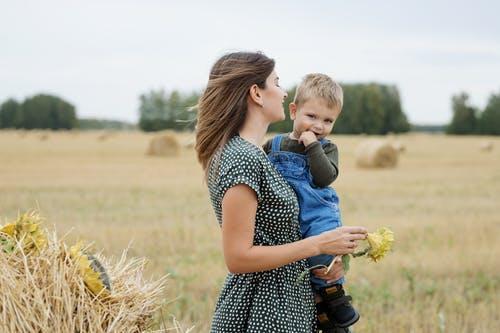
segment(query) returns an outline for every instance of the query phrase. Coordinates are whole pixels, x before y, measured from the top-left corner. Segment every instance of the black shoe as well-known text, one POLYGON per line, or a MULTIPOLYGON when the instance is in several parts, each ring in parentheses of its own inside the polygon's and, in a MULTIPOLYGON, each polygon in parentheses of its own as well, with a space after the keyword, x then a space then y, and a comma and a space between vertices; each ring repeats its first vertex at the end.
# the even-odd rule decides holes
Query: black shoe
POLYGON ((335 325, 331 323, 329 318, 327 314, 327 310, 323 302, 319 302, 321 303, 316 303, 317 321, 317 328, 323 333, 327 333, 334 332, 335 326, 335 325))
POLYGON ((335 285, 321 289, 319 293, 323 300, 322 305, 326 311, 327 316, 333 324, 341 328, 346 328, 352 325, 358 321, 360 317, 359 313, 354 309, 350 303, 352 297, 345 294, 342 285, 336 283, 335 285))
POLYGON ((348 328, 344 328, 336 327, 332 329, 321 330, 321 333, 349 333, 353 332, 348 328))
POLYGON ((341 328, 332 323, 328 317, 327 313, 327 309, 323 301, 319 303, 316 303, 317 317, 317 327, 320 331, 322 333, 351 333, 350 329, 348 328, 341 328))

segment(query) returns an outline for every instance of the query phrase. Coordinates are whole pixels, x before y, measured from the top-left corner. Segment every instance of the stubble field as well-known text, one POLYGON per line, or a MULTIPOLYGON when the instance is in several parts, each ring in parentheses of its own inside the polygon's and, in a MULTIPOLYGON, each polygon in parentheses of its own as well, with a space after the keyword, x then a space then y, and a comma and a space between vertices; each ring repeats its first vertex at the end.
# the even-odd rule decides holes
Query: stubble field
MULTIPOLYGON (((340 150, 340 176, 334 185, 340 197, 344 225, 364 225, 372 231, 380 226, 390 226, 396 234, 395 251, 377 265, 362 259, 353 260, 346 285, 362 317, 354 332, 499 332, 500 325, 500 138, 460 137, 437 135, 409 134, 396 138, 406 146, 396 169, 362 170, 355 167, 354 151, 357 144, 367 137, 355 136, 333 136, 340 150), (478 148, 483 140, 493 141, 494 151, 484 152, 478 148)), ((13 218, 20 212, 37 207, 47 220, 49 228, 54 228, 70 242, 79 239, 94 242, 93 248, 107 255, 117 255, 130 245, 130 255, 149 258, 147 278, 169 274, 164 313, 172 314, 187 328, 195 325, 194 332, 207 332, 217 295, 227 272, 222 257, 220 232, 211 207, 201 169, 192 148, 183 148, 179 157, 147 157, 145 153, 151 135, 137 132, 118 132, 101 141, 97 132, 66 132, 50 133, 42 141, 40 132, 0 131, 0 224, 13 218)), ((179 142, 189 142, 193 135, 179 134, 179 142)))

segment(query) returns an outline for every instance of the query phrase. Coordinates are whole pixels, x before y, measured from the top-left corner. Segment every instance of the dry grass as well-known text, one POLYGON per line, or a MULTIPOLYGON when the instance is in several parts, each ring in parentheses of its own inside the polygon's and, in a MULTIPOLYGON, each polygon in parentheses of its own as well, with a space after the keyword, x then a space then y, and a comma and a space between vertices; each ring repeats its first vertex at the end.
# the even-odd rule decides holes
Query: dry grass
MULTIPOLYGON (((340 149, 340 176, 334 185, 340 197, 344 224, 365 225, 371 230, 384 225, 390 226, 396 233, 395 252, 379 263, 375 264, 361 260, 354 261, 348 276, 347 285, 362 316, 355 332, 440 332, 440 326, 448 332, 494 332, 500 330, 500 273, 498 269, 500 222, 498 215, 498 199, 500 195, 500 152, 494 149, 488 155, 478 149, 481 141, 488 140, 499 146, 500 138, 462 137, 411 134, 397 137, 408 149, 399 158, 397 169, 367 170, 355 168, 355 148, 366 137, 342 136, 334 138, 340 149)), ((132 241, 129 255, 149 257, 147 274, 153 277, 170 273, 165 299, 174 300, 162 309, 168 322, 172 321, 168 314, 173 314, 185 328, 196 325, 193 331, 206 333, 217 295, 226 273, 220 245, 220 234, 202 179, 202 173, 192 150, 183 149, 178 157, 166 159, 147 158, 143 153, 152 135, 139 133, 125 133, 103 145, 98 142, 96 133, 81 132, 78 136, 52 133, 49 146, 28 135, 21 140, 16 132, 0 132, 0 216, 13 217, 19 212, 39 205, 43 213, 62 232, 73 230, 68 237, 71 241, 77 238, 94 241, 96 249, 104 248, 104 255, 118 255, 132 241)), ((187 135, 179 138, 181 143, 187 135)))

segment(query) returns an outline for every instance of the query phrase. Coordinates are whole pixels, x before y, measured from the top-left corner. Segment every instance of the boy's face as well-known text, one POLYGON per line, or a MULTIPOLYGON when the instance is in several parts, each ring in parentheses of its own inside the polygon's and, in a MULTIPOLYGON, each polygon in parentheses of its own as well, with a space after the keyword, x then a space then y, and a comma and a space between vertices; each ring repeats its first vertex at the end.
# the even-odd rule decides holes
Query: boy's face
POLYGON ((290 111, 290 118, 294 121, 293 126, 293 130, 295 137, 299 138, 302 133, 306 131, 310 131, 314 133, 317 139, 319 140, 327 136, 331 131, 336 120, 340 114, 341 110, 335 107, 334 108, 328 107, 327 103, 319 98, 315 98, 307 101, 298 108, 295 103, 290 103, 289 107, 290 111))

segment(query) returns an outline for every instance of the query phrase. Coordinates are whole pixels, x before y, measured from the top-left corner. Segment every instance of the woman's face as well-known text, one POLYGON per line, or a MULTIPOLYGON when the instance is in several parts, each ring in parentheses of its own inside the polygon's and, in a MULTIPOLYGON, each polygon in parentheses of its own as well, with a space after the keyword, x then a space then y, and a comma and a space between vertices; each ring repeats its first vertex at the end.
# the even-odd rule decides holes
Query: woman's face
POLYGON ((285 119, 284 107, 283 106, 284 101, 287 96, 286 91, 282 89, 279 85, 279 78, 274 70, 273 71, 266 80, 266 88, 262 90, 263 111, 266 116, 271 123, 283 120, 285 119))

